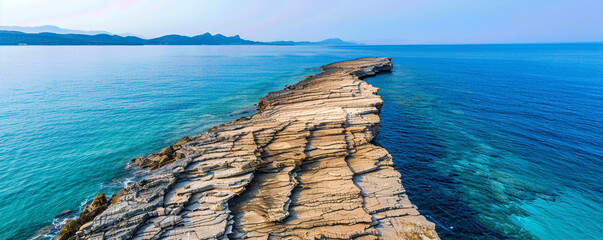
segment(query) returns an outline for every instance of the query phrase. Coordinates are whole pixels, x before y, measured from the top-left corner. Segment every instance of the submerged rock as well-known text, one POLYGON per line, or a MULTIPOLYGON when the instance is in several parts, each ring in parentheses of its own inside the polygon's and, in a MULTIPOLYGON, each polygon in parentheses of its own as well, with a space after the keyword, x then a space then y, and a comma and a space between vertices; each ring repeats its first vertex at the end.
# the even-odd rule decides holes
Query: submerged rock
POLYGON ((31 240, 35 240, 47 238, 46 235, 50 234, 52 231, 54 227, 51 223, 50 225, 45 226, 38 230, 31 239, 31 240))
POLYGON ((66 209, 68 210, 65 210, 55 215, 55 218, 59 218, 73 213, 73 210, 72 210, 66 209))
POLYGON ((182 140, 158 153, 133 160, 132 165, 153 170, 140 181, 130 185, 107 201, 104 197, 89 205, 100 207, 88 209, 75 223, 69 222, 65 229, 73 239, 401 239, 438 239, 433 223, 427 221, 410 202, 400 181, 400 174, 393 169, 391 157, 386 150, 371 143, 378 131, 380 110, 382 102, 375 88, 360 79, 393 68, 389 58, 362 58, 323 66, 321 72, 281 91, 272 92, 259 100, 256 113, 250 117, 213 127, 206 133, 182 140), (80 224, 79 220, 92 218, 90 222, 80 224))
POLYGON ((256 112, 257 108, 257 105, 255 104, 251 106, 248 106, 244 108, 234 111, 228 115, 232 116, 239 115, 244 115, 242 114, 248 115, 256 112))

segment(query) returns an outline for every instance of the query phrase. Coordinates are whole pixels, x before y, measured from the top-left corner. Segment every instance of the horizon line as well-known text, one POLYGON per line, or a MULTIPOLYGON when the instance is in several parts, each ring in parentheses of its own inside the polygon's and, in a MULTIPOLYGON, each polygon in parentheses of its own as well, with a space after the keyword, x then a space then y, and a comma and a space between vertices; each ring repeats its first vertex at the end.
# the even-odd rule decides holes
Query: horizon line
MULTIPOLYGON (((130 32, 126 33, 116 34, 112 32, 104 30, 86 30, 63 28, 55 25, 45 24, 46 25, 32 26, 4 25, 0 25, 0 27, 36 28, 41 27, 55 27, 63 30, 87 32, 106 32, 110 34, 102 33, 96 34, 74 33, 39 32, 36 33, 72 34, 77 34, 94 36, 97 35, 111 35, 125 37, 135 37, 147 40, 172 35, 176 35, 190 37, 198 36, 209 33, 213 36, 220 35, 227 37, 234 37, 238 36, 245 40, 264 43, 279 42, 283 41, 286 42, 290 41, 295 42, 318 42, 331 39, 338 39, 347 42, 355 43, 359 45, 378 46, 390 46, 413 45, 498 45, 521 44, 570 44, 603 43, 603 40, 588 41, 571 41, 567 42, 563 41, 543 41, 525 42, 521 41, 515 42, 476 42, 472 43, 468 42, 453 42, 449 43, 443 42, 407 42, 379 44, 365 43, 374 41, 377 42, 380 40, 373 40, 369 39, 365 40, 345 40, 339 37, 327 37, 321 40, 265 40, 267 41, 253 40, 244 38, 239 34, 230 35, 230 36, 224 34, 218 33, 213 34, 208 31, 194 35, 188 35, 177 33, 162 34, 161 36, 150 37, 135 33, 130 32)), ((1 31, 13 31, 31 34, 37 34, 13 30, 0 30, 1 31)))

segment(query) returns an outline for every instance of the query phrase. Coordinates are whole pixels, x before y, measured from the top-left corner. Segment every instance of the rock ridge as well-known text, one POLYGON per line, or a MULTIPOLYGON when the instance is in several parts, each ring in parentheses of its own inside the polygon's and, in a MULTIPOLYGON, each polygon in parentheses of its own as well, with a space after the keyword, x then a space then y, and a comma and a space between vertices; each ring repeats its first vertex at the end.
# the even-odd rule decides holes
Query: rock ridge
POLYGON ((259 99, 256 114, 209 129, 206 133, 190 138, 186 137, 158 153, 134 159, 131 166, 150 169, 150 173, 107 200, 103 196, 94 202, 100 209, 85 207, 96 214, 73 225, 70 234, 58 235, 58 239, 439 239, 434 229, 435 225, 424 218, 410 202, 400 181, 400 175, 392 166, 392 158, 386 150, 371 143, 379 130, 379 114, 383 102, 377 94, 378 90, 361 79, 393 68, 390 58, 361 58, 322 66, 321 73, 259 99))

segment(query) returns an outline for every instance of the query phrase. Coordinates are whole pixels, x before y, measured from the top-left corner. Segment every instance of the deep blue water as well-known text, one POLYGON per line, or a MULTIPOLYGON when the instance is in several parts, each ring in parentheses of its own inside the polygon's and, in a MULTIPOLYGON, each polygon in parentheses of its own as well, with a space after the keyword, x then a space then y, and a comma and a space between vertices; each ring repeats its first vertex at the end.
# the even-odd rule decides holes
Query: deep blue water
POLYGON ((376 141, 391 153, 411 200, 429 219, 437 224, 437 231, 443 239, 596 239, 603 235, 603 184, 603 44, 547 44, 537 45, 366 46, 348 47, 220 46, 68 47, 0 47, 0 238, 28 239, 40 228, 64 219, 54 219, 55 214, 66 209, 77 209, 99 191, 113 193, 132 175, 124 167, 131 158, 158 150, 185 135, 196 135, 210 127, 237 118, 232 113, 256 102, 258 97, 301 80, 302 76, 317 73, 319 65, 364 56, 390 56, 395 66, 394 71, 366 80, 378 87, 385 102, 381 115, 381 131, 376 141))

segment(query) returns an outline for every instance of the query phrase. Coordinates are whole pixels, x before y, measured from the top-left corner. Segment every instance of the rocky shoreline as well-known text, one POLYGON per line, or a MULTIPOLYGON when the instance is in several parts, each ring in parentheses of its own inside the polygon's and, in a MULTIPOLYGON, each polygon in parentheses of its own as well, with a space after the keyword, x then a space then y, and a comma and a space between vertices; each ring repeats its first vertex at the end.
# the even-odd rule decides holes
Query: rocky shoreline
POLYGON ((78 219, 69 221, 55 239, 260 239, 438 239, 434 224, 426 220, 409 201, 400 180, 400 174, 393 169, 391 157, 386 150, 371 143, 379 129, 379 111, 383 103, 376 89, 361 79, 393 68, 389 58, 362 58, 323 66, 321 73, 259 99, 257 113, 210 129, 206 133, 190 138, 186 137, 157 153, 132 160, 131 166, 150 170, 149 174, 108 198, 100 193, 80 214, 78 219))

